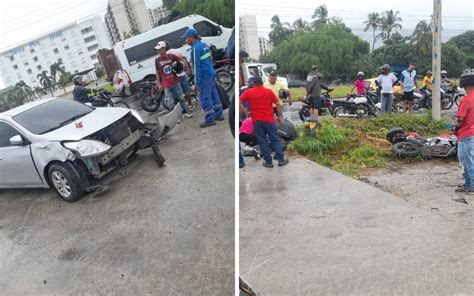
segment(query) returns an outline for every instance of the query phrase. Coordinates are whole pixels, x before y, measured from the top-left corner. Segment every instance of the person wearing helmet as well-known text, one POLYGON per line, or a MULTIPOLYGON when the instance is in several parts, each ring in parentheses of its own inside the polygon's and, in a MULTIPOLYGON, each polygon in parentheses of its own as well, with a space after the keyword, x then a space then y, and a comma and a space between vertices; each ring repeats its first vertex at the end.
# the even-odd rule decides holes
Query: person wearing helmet
POLYGON ((180 105, 184 118, 190 118, 193 116, 188 111, 185 104, 183 92, 181 88, 180 81, 177 75, 173 71, 173 62, 180 62, 181 60, 178 56, 171 54, 167 54, 166 49, 166 43, 163 41, 159 41, 155 47, 159 54, 159 55, 155 60, 156 76, 156 80, 158 84, 158 89, 164 89, 166 99, 170 107, 174 106, 175 99, 177 99, 180 105))
POLYGON ((92 94, 96 92, 96 90, 85 87, 85 84, 82 78, 82 76, 78 75, 73 78, 74 88, 72 92, 73 96, 73 100, 77 101, 81 103, 85 103, 89 101, 89 94, 92 94))
POLYGON ((359 71, 357 74, 357 80, 355 80, 350 92, 348 95, 351 95, 355 88, 358 96, 360 96, 364 94, 366 90, 364 78, 365 78, 365 76, 364 72, 359 71))
POLYGON ((216 124, 216 120, 220 121, 224 120, 223 108, 216 84, 215 78, 216 74, 211 59, 211 54, 209 46, 201 41, 197 31, 192 28, 187 30, 181 37, 185 39, 186 43, 191 46, 191 61, 192 62, 196 88, 200 90, 200 97, 199 99, 201 106, 205 113, 204 122, 200 123, 200 128, 205 128, 216 124))
POLYGON ((376 85, 381 89, 381 114, 387 113, 392 113, 393 95, 393 87, 398 81, 397 77, 390 72, 390 66, 387 64, 385 64, 380 67, 381 73, 375 81, 376 85))
POLYGON ((400 77, 400 85, 403 90, 402 101, 404 112, 413 113, 414 97, 414 91, 417 87, 416 78, 415 64, 410 62, 408 68, 402 71, 400 77))
POLYGON ((174 55, 180 58, 182 60, 179 62, 173 62, 174 65, 173 70, 178 77, 180 81, 180 85, 183 92, 186 100, 188 104, 188 108, 191 112, 195 109, 192 103, 191 93, 191 89, 189 85, 188 76, 192 74, 192 68, 189 62, 179 49, 171 48, 171 47, 168 41, 164 41, 166 46, 166 53, 174 55))
POLYGON ((320 74, 316 65, 311 66, 311 72, 308 74, 306 84, 306 96, 310 98, 309 100, 310 106, 310 113, 316 116, 320 116, 321 114, 322 103, 321 94, 321 89, 324 89, 330 91, 331 89, 321 82, 323 76, 320 74))
POLYGON ((466 96, 461 101, 456 115, 457 121, 454 126, 453 129, 457 136, 458 152, 458 157, 463 169, 463 176, 465 180, 465 183, 459 186, 455 191, 459 193, 463 193, 474 194, 474 69, 470 69, 463 72, 460 78, 460 86, 466 90, 466 96))
POLYGON ((432 90, 432 84, 433 80, 432 75, 432 71, 428 70, 426 73, 426 74, 423 79, 423 84, 422 88, 419 89, 421 90, 432 90))

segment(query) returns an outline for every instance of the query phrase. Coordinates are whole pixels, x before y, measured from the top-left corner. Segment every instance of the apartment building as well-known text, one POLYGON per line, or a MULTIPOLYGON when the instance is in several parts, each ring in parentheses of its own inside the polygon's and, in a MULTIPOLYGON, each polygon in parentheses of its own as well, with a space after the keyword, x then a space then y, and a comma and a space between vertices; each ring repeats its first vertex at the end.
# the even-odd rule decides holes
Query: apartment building
POLYGON ((149 17, 151 22, 154 27, 158 25, 160 21, 161 20, 171 14, 171 11, 167 9, 163 6, 160 6, 152 9, 148 9, 148 11, 149 17))
POLYGON ((259 42, 260 55, 263 55, 271 51, 273 48, 268 38, 262 37, 261 36, 258 38, 259 42))
POLYGON ((244 15, 239 17, 240 22, 239 33, 239 40, 240 48, 248 53, 251 58, 255 59, 259 59, 260 53, 259 41, 259 37, 257 31, 257 23, 255 15, 244 15))

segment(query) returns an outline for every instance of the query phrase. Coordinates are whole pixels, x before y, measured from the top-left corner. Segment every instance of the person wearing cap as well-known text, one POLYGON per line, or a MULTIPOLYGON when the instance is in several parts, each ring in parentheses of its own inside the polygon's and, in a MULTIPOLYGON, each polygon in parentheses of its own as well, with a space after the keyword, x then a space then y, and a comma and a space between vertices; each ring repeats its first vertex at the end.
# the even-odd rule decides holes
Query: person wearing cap
POLYGON ((281 106, 278 102, 278 98, 272 90, 263 87, 263 82, 261 76, 254 76, 253 82, 254 84, 253 88, 246 90, 240 97, 239 108, 241 113, 248 115, 243 103, 248 101, 251 110, 250 115, 254 125, 254 131, 259 145, 264 156, 263 166, 269 168, 273 167, 272 151, 270 147, 275 151, 275 155, 279 166, 283 166, 289 163, 288 159, 285 159, 282 146, 275 121, 274 113, 272 105, 276 103, 277 113, 277 122, 281 124, 282 114, 281 106))
POLYGON ((317 65, 313 65, 310 72, 307 77, 306 86, 306 92, 307 92, 306 96, 309 97, 310 107, 310 113, 316 116, 321 115, 322 101, 321 96, 321 89, 330 90, 326 85, 321 82, 322 76, 318 71, 317 65))
POLYGON ((180 62, 181 60, 178 56, 171 54, 166 54, 166 43, 163 41, 159 41, 155 47, 155 49, 159 52, 159 56, 155 59, 156 77, 159 89, 164 89, 165 94, 165 98, 168 102, 168 106, 174 106, 174 99, 178 99, 184 118, 191 118, 192 114, 188 113, 185 103, 183 93, 181 88, 179 79, 174 72, 172 66, 173 62, 180 62))
POLYGON ((466 90, 466 96, 461 101, 456 115, 457 121, 454 126, 453 129, 457 136, 458 152, 458 158, 462 166, 463 172, 463 176, 465 180, 464 184, 459 185, 455 192, 462 193, 474 194, 474 69, 464 70, 461 76, 459 86, 466 90))
POLYGON ((204 122, 200 123, 200 127, 203 128, 211 126, 216 124, 216 120, 220 121, 224 120, 223 109, 216 85, 215 79, 216 73, 213 67, 211 59, 211 53, 209 47, 201 41, 196 30, 191 28, 185 31, 187 32, 181 37, 185 39, 187 44, 191 46, 191 62, 193 66, 193 70, 195 77, 195 84, 198 89, 200 89, 200 99, 201 106, 205 113, 205 117, 204 122))
POLYGON ((192 103, 191 94, 191 90, 188 79, 188 75, 192 75, 192 68, 189 62, 186 57, 182 54, 180 50, 175 48, 171 48, 171 47, 168 41, 164 41, 166 45, 166 53, 174 55, 180 58, 182 63, 184 67, 184 71, 181 72, 176 74, 178 77, 180 81, 180 85, 182 90, 184 94, 184 96, 188 104, 188 109, 193 112, 194 108, 194 107, 192 103))
POLYGON ((432 71, 427 71, 426 74, 423 79, 422 84, 423 82, 422 88, 419 89, 421 90, 432 90, 432 86, 433 80, 432 75, 432 71))
POLYGON ((397 77, 390 72, 390 66, 387 64, 385 64, 380 67, 381 73, 375 81, 376 85, 381 89, 381 114, 388 113, 392 113, 393 95, 393 87, 398 81, 397 77))
POLYGON ((414 97, 414 91, 417 87, 416 78, 415 64, 410 62, 408 68, 402 71, 400 76, 401 88, 403 91, 402 99, 403 103, 403 108, 404 112, 413 113, 414 97))
POLYGON ((276 72, 271 72, 268 79, 263 85, 266 88, 272 90, 277 97, 279 102, 273 105, 275 113, 276 113, 276 109, 277 105, 283 106, 283 102, 280 96, 280 95, 282 91, 286 91, 288 95, 288 103, 290 106, 292 105, 291 94, 288 88, 279 81, 277 80, 277 76, 276 72))

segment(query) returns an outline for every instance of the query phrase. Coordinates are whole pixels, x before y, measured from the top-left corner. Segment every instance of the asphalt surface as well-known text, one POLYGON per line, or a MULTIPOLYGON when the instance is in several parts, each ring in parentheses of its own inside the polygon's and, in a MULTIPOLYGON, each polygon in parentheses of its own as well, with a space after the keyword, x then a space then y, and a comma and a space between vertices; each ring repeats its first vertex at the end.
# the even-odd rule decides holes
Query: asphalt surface
POLYGON ((456 215, 446 215, 435 210, 418 206, 363 182, 342 175, 301 157, 290 157, 290 162, 286 167, 264 168, 260 162, 248 157, 246 167, 240 170, 240 273, 262 295, 473 295, 474 285, 472 274, 474 267, 474 231, 472 211, 466 210, 467 205, 454 203, 459 216, 466 216, 459 220, 456 215))
MULTIPOLYGON (((130 162, 127 167, 117 169, 105 178, 103 190, 88 195, 76 203, 67 203, 58 198, 52 190, 0 190, 0 295, 232 295, 234 290, 234 139, 229 130, 227 121, 220 122, 215 126, 201 130, 198 125, 204 118, 199 107, 192 119, 185 119, 159 144, 167 165, 160 169, 153 160, 151 150, 140 151, 130 162)), ((128 98, 134 107, 140 104, 128 98)))

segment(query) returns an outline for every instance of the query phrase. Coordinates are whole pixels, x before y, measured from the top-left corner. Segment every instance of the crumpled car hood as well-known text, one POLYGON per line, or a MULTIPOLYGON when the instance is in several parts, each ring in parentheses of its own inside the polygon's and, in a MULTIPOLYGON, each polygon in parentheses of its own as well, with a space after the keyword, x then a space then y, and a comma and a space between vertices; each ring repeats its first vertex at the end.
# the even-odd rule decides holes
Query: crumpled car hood
POLYGON ((90 113, 58 129, 41 136, 51 141, 77 141, 82 139, 108 126, 121 118, 130 112, 130 110, 125 108, 97 108, 90 113), (75 125, 80 122, 82 122, 82 127, 78 129, 75 125))

